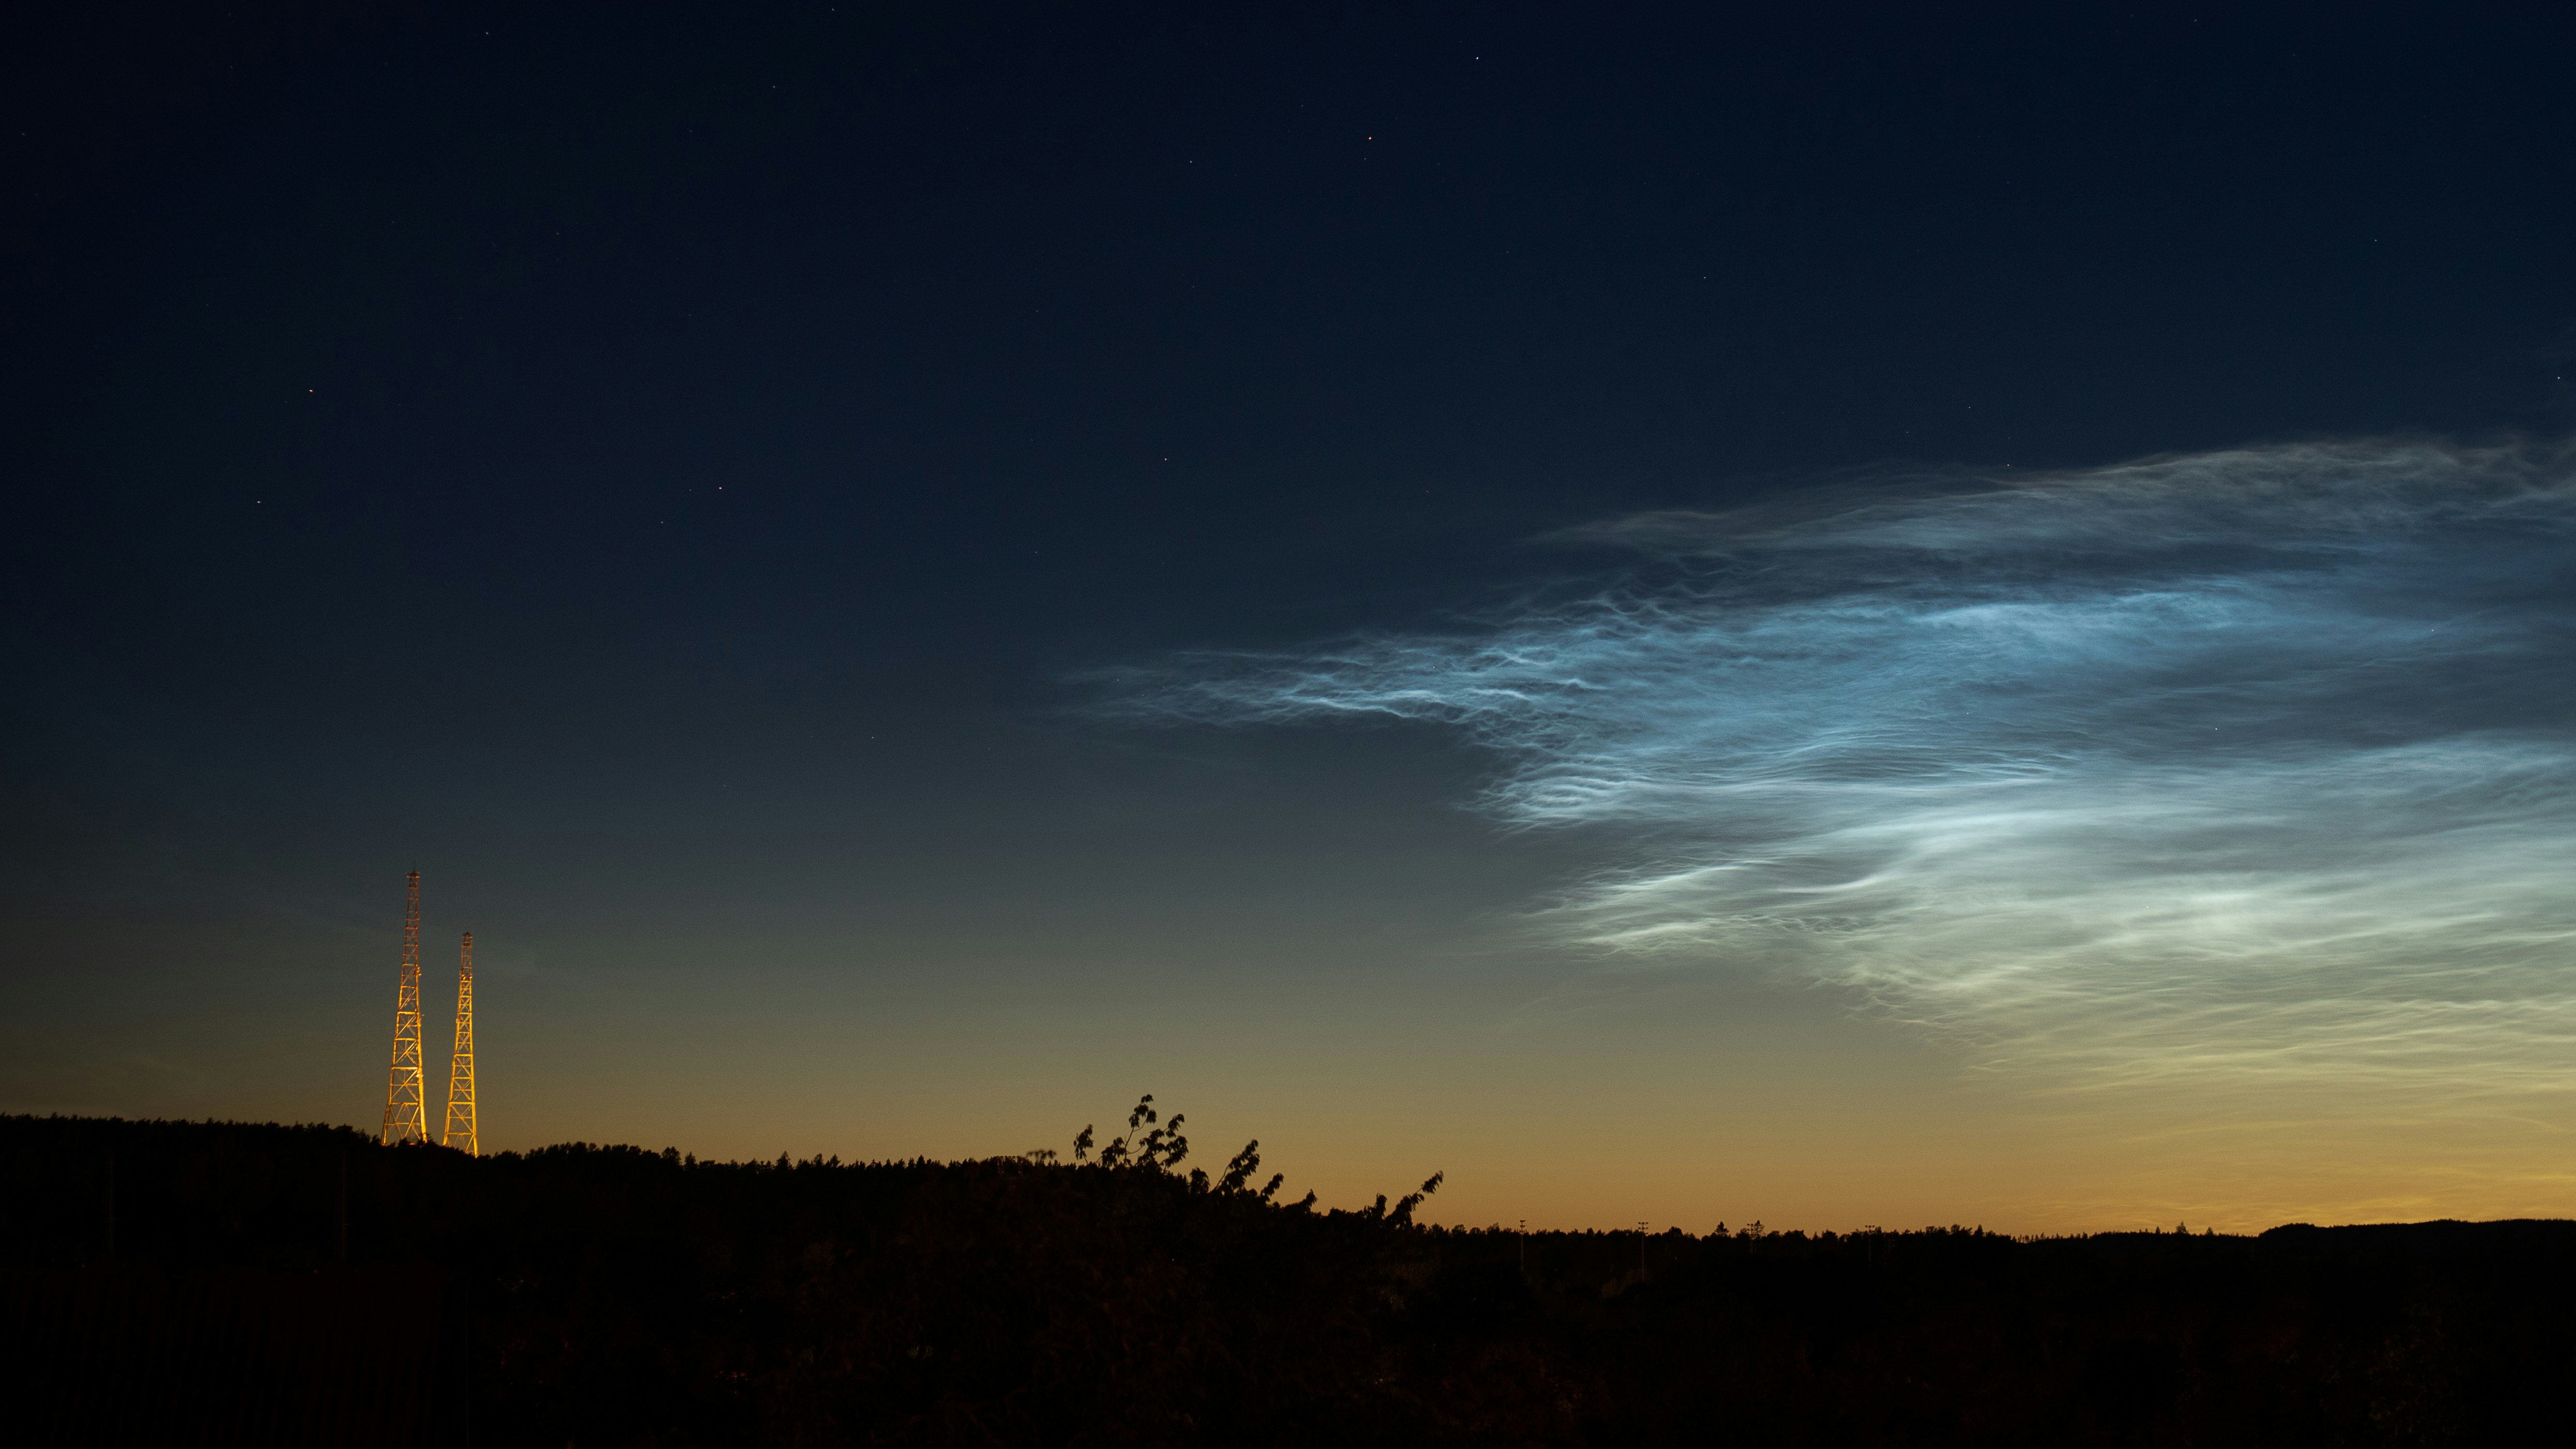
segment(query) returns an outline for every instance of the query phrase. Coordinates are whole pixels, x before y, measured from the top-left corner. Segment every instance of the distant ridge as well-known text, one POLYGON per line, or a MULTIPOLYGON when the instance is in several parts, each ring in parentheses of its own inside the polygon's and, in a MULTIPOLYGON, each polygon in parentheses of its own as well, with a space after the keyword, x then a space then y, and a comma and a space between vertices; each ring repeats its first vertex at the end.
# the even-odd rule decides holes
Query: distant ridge
POLYGON ((2576 1221, 2281 1226, 2254 1237, 2150 1232, 2023 1240, 1968 1227, 1849 1234, 1517 1233, 1412 1226, 1390 1207, 1330 1212, 1254 1190, 1250 1147, 1219 1176, 1191 1166, 1175 1131, 1146 1166, 1044 1160, 702 1163, 676 1151, 574 1144, 477 1158, 429 1145, 385 1147, 347 1127, 0 1117, 0 1332, 14 1421, 31 1444, 454 1444, 898 1442, 1058 1444, 1114 1432, 1137 1444, 1704 1443, 1710 1431, 1763 1444, 2203 1444, 2549 1442, 2575 1341, 2576 1221))

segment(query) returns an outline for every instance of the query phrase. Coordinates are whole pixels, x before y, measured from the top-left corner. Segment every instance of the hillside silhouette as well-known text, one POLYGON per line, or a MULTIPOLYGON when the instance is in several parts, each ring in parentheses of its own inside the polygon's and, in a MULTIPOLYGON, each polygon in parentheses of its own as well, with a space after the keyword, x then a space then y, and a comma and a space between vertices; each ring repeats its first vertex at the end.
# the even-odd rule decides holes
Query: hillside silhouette
POLYGON ((1287 1201, 1253 1144, 1211 1173, 1146 1100, 1112 1142, 985 1161, 711 1163, 669 1151, 573 1144, 475 1159, 434 1147, 383 1148, 345 1127, 0 1117, 0 1309, 14 1442, 535 1446, 941 1444, 1979 1445, 2416 1444, 2539 1441, 2552 1435, 2575 1345, 2576 1222, 2278 1228, 2256 1237, 2173 1232, 2023 1240, 1956 1226, 1900 1232, 1532 1233, 1415 1224, 1438 1179, 1354 1213, 1287 1201))

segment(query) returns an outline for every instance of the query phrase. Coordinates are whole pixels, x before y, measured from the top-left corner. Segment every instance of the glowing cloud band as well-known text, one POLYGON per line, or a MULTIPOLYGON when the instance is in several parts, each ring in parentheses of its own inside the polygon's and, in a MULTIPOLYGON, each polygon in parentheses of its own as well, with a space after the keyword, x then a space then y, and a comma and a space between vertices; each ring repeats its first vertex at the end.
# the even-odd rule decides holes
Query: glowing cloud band
POLYGON ((1388 718, 1450 725, 1506 762, 1479 805, 1510 826, 1596 831, 1622 861, 1537 917, 1562 939, 1644 958, 1730 963, 1832 984, 2062 1083, 2399 1090, 2436 1111, 2557 1086, 2576 1057, 2576 494, 2565 456, 2425 443, 2252 449, 2019 479, 1914 479, 1733 513, 1662 513, 1611 521, 1568 537, 1642 555, 1616 584, 1520 602, 1454 632, 1365 637, 1290 655, 1192 654, 1130 686, 1113 711, 1134 719, 1240 725, 1388 718))

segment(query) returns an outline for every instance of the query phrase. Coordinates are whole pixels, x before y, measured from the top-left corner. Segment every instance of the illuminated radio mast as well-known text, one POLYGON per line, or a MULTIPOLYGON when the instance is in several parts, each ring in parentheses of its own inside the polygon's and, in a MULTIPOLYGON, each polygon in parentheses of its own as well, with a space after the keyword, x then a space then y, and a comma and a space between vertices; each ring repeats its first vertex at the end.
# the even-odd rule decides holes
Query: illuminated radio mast
POLYGON ((463 937, 450 1081, 442 1144, 479 1157, 475 1085, 473 1002, 473 937, 469 931, 463 937))
POLYGON ((409 871, 405 932, 388 1092, 380 1143, 426 1142, 422 1061, 422 1028, 419 997, 421 972, 418 949, 419 917, 419 872, 409 871))

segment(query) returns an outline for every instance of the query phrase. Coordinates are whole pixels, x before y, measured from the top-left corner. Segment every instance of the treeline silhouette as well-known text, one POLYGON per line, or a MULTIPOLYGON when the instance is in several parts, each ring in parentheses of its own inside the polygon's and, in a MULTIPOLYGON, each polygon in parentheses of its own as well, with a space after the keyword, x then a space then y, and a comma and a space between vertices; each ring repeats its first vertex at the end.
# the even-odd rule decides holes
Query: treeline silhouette
POLYGON ((1418 1226, 1412 1219, 1440 1179, 1355 1213, 1284 1201, 1252 1144, 1215 1173, 1190 1164, 1182 1117, 1160 1123, 1148 1098, 1113 1142, 986 1161, 711 1163, 670 1151, 575 1144, 473 1159, 437 1148, 383 1148, 349 1128, 3 1117, 0 1306, 11 1443, 563 1445, 1128 1444, 2396 1445, 2543 1441, 2558 1432, 2575 1349, 2576 1223, 2546 1222, 2275 1229, 2258 1237, 2166 1232, 2023 1241, 1960 1226, 1900 1232, 1538 1233, 1418 1226))

